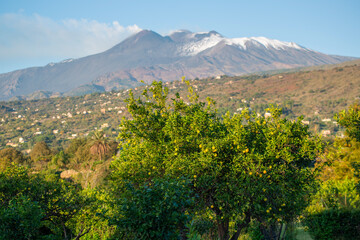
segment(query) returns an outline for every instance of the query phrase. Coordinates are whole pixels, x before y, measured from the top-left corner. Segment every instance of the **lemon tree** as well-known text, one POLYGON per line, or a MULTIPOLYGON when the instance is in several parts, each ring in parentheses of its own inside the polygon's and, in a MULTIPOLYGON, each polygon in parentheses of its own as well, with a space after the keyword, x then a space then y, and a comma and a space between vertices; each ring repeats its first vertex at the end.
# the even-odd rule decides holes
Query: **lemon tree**
POLYGON ((130 181, 134 186, 151 185, 157 179, 170 178, 174 179, 185 178, 191 182, 190 186, 196 198, 196 203, 183 210, 199 216, 204 216, 215 223, 219 239, 237 239, 243 230, 248 227, 252 219, 260 222, 261 230, 265 237, 269 238, 278 233, 281 223, 292 220, 297 217, 307 204, 306 197, 310 192, 314 179, 314 173, 310 168, 320 148, 320 140, 311 137, 307 127, 302 124, 300 119, 292 121, 281 118, 279 109, 270 109, 272 117, 266 118, 244 111, 240 114, 219 117, 211 99, 206 103, 200 102, 197 95, 190 85, 187 101, 177 94, 170 100, 167 88, 162 86, 162 82, 155 82, 144 91, 141 97, 137 98, 130 92, 127 108, 133 119, 122 120, 119 136, 121 152, 112 164, 112 178, 120 188, 130 181))

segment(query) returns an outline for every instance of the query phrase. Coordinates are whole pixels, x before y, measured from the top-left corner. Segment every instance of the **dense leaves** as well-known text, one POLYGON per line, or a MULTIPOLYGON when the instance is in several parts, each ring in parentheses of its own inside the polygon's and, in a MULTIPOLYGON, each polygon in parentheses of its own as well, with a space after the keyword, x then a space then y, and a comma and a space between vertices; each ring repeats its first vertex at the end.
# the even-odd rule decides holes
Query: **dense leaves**
POLYGON ((309 229, 311 234, 317 239, 358 239, 359 234, 358 230, 359 226, 358 218, 360 205, 359 185, 359 176, 358 172, 360 160, 360 143, 358 138, 358 134, 360 130, 358 125, 359 117, 359 108, 356 103, 347 110, 342 111, 335 116, 340 125, 346 127, 346 138, 337 138, 332 146, 328 147, 324 155, 320 157, 316 165, 319 170, 319 182, 320 186, 317 192, 313 195, 311 205, 305 210, 305 223, 309 229))
POLYGON ((48 146, 44 141, 39 141, 41 142, 37 142, 33 148, 30 154, 31 160, 35 162, 41 160, 46 161, 50 160, 51 156, 51 151, 48 146))
POLYGON ((342 126, 346 128, 346 134, 351 138, 355 139, 356 141, 360 142, 360 107, 359 103, 354 103, 348 110, 344 110, 337 114, 335 117, 338 123, 342 126))
POLYGON ((21 164, 25 161, 25 158, 22 153, 14 148, 10 147, 12 148, 7 148, 0 150, 0 171, 5 169, 5 168, 10 166, 12 164, 10 163, 21 164))
POLYGON ((338 239, 351 240, 360 239, 360 228, 359 230, 360 222, 360 212, 358 209, 353 211, 346 209, 335 210, 333 209, 329 209, 318 213, 313 214, 309 216, 305 219, 305 223, 310 226, 309 230, 314 239, 327 239, 331 240, 334 239, 338 239))
POLYGON ((121 239, 177 239, 181 235, 186 236, 185 225, 189 223, 190 217, 187 209, 193 205, 194 201, 189 181, 183 178, 177 179, 156 179, 147 184, 136 187, 131 183, 127 183, 122 191, 119 200, 115 202, 115 208, 118 211, 113 221, 117 226, 122 235, 121 239))
POLYGON ((238 115, 218 117, 209 98, 207 106, 199 100, 193 89, 189 88, 189 102, 186 102, 178 95, 168 104, 168 90, 162 86, 161 82, 154 82, 152 86, 143 93, 144 99, 135 99, 131 92, 127 107, 132 115, 132 120, 123 120, 119 137, 122 150, 118 158, 113 163, 113 177, 120 183, 130 182, 137 186, 149 183, 155 179, 185 177, 192 180, 192 187, 199 199, 194 209, 200 212, 208 212, 208 217, 217 224, 219 239, 226 239, 230 238, 229 225, 230 221, 236 223, 234 239, 236 239, 244 227, 248 227, 252 218, 261 222, 264 234, 273 234, 273 226, 280 222, 290 221, 296 217, 307 204, 306 198, 314 181, 313 173, 309 168, 315 159, 320 146, 319 141, 311 138, 307 127, 302 124, 300 119, 295 122, 280 118, 280 109, 271 109, 272 117, 266 118, 244 111, 238 115))
POLYGON ((40 175, 29 175, 25 168, 13 165, 0 174, 0 203, 1 207, 0 236, 7 236, 7 240, 16 238, 23 239, 35 239, 45 237, 49 237, 52 239, 72 239, 76 234, 75 229, 71 229, 71 222, 75 216, 85 210, 90 201, 87 197, 80 194, 81 189, 77 186, 50 176, 45 177, 40 175))

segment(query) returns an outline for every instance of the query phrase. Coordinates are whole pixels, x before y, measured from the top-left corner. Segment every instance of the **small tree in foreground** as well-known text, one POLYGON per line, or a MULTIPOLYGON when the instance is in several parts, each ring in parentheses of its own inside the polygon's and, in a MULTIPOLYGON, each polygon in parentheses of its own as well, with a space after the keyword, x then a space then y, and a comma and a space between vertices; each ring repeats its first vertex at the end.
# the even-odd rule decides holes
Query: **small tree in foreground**
POLYGON ((29 174, 26 168, 13 165, 0 172, 0 239, 79 239, 88 232, 90 228, 84 229, 76 229, 72 228, 73 223, 75 218, 84 211, 88 209, 88 205, 90 201, 87 197, 81 195, 81 190, 78 186, 54 177, 35 174, 29 174))
MULTIPOLYGON (((143 98, 136 99, 130 91, 127 108, 132 116, 132 120, 123 120, 119 136, 121 152, 112 164, 112 177, 116 185, 124 188, 129 181, 135 188, 151 184, 159 179, 176 179, 183 177, 191 181, 191 189, 198 198, 195 204, 184 209, 194 215, 200 215, 215 223, 219 239, 238 239, 242 231, 247 228, 252 220, 258 221, 263 235, 268 239, 273 239, 279 232, 281 223, 293 221, 307 205, 307 198, 315 181, 313 171, 308 167, 313 163, 320 148, 320 140, 311 138, 308 128, 302 124, 300 119, 293 121, 281 118, 279 109, 270 109, 272 116, 268 118, 251 114, 247 111, 232 116, 228 114, 221 118, 217 116, 213 102, 209 99, 207 104, 200 102, 195 92, 189 87, 188 104, 177 93, 174 99, 168 100, 168 89, 163 87, 161 82, 155 82, 142 93, 143 98)), ((143 202, 150 208, 158 208, 157 203, 143 202)))

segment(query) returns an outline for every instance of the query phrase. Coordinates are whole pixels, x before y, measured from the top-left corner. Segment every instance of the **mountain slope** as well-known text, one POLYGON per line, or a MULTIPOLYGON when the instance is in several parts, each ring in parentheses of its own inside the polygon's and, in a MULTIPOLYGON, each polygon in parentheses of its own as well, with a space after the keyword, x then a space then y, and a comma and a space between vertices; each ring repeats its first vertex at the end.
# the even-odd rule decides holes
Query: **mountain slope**
POLYGON ((132 36, 105 52, 77 59, 70 59, 57 63, 52 63, 42 67, 37 67, 20 70, 0 75, 0 100, 6 100, 14 96, 31 94, 36 91, 68 92, 83 85, 93 84, 102 87, 107 90, 138 86, 140 79, 149 82, 156 79, 166 81, 176 80, 184 76, 190 78, 220 75, 237 75, 254 72, 326 64, 332 64, 354 59, 348 57, 332 56, 313 51, 292 43, 269 39, 262 37, 228 39, 214 31, 206 33, 194 33, 184 30, 175 32, 167 36, 162 36, 152 31, 144 30, 132 36))

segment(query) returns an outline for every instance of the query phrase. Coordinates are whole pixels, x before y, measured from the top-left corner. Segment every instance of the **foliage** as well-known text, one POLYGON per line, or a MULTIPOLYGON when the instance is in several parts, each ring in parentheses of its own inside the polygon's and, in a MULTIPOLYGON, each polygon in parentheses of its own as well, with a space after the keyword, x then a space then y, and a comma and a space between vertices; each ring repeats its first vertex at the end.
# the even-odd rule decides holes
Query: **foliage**
POLYGON ((89 162, 92 158, 92 157, 89 150, 88 140, 85 138, 79 138, 71 141, 70 145, 68 147, 65 151, 69 156, 71 160, 70 160, 72 164, 80 164, 84 162, 89 162))
MULTIPOLYGON (((13 165, 0 174, 0 202, 3 220, 10 220, 1 225, 2 233, 10 236, 14 236, 23 232, 27 228, 31 229, 27 234, 51 237, 51 239, 70 239, 80 234, 71 229, 71 223, 76 215, 81 213, 86 207, 88 200, 80 195, 80 190, 77 186, 51 176, 29 175, 25 168, 13 165)), ((33 235, 29 238, 33 239, 33 235)))
POLYGON ((325 154, 321 156, 318 160, 316 164, 318 168, 321 168, 321 172, 319 176, 321 180, 325 181, 330 180, 342 180, 346 178, 352 179, 353 178, 357 180, 355 166, 360 163, 360 142, 356 142, 355 140, 337 138, 332 146, 330 146, 326 149, 325 154))
POLYGON ((311 205, 305 211, 306 217, 304 222, 308 227, 312 235, 317 239, 359 239, 359 223, 357 220, 359 216, 360 202, 360 197, 359 192, 355 190, 359 185, 358 167, 360 162, 360 143, 358 140, 358 134, 360 130, 357 122, 360 120, 359 105, 355 104, 346 111, 345 110, 336 115, 337 122, 346 128, 347 138, 337 138, 332 146, 328 148, 325 154, 321 157, 317 163, 317 168, 321 170, 319 175, 320 187, 316 194, 313 196, 311 205))
POLYGON ((167 104, 168 89, 163 87, 161 82, 154 82, 151 87, 143 92, 144 99, 135 99, 131 92, 128 100, 128 110, 132 116, 132 120, 123 120, 119 136, 121 151, 118 158, 113 162, 113 177, 124 183, 128 181, 137 186, 149 183, 153 180, 167 176, 174 178, 181 176, 191 179, 194 192, 200 196, 195 208, 199 212, 208 212, 208 218, 217 223, 219 239, 229 239, 229 221, 236 222, 234 238, 236 239, 243 228, 249 226, 252 217, 261 223, 263 233, 273 232, 278 222, 290 221, 296 217, 307 204, 306 198, 314 181, 314 176, 309 167, 315 158, 320 146, 319 140, 311 139, 307 127, 302 124, 300 118, 297 122, 280 118, 280 109, 270 109, 273 117, 265 118, 245 111, 233 116, 227 115, 220 119, 213 108, 213 103, 209 98, 207 108, 204 103, 198 101, 198 96, 190 86, 187 104, 178 94, 171 104, 167 104))
POLYGON ((65 167, 67 163, 68 165, 69 160, 69 156, 63 151, 61 151, 59 152, 52 157, 51 162, 54 166, 58 168, 65 167))
POLYGON ((311 204, 306 211, 307 215, 315 214, 328 209, 340 209, 358 209, 360 206, 360 196, 356 190, 357 181, 354 179, 345 179, 343 180, 329 180, 322 183, 319 189, 313 197, 311 204))
POLYGON ((342 239, 347 240, 360 239, 360 232, 359 228, 360 224, 360 213, 359 209, 354 210, 342 209, 330 209, 311 215, 306 218, 304 222, 308 227, 310 233, 314 239, 329 239, 327 240, 336 239, 342 239))
POLYGON ((125 184, 125 189, 120 193, 119 202, 115 202, 118 212, 113 220, 118 227, 118 230, 122 232, 122 239, 177 239, 181 235, 186 236, 185 226, 191 218, 189 214, 186 210, 194 204, 194 199, 191 195, 192 192, 189 186, 190 182, 183 178, 177 179, 155 179, 149 183, 136 187, 131 183, 125 184))
POLYGON ((95 132, 93 136, 92 140, 90 143, 90 148, 89 150, 92 155, 97 155, 100 161, 102 161, 103 157, 107 156, 108 157, 115 153, 115 152, 117 148, 117 143, 113 141, 111 142, 110 143, 106 137, 105 139, 103 132, 95 132))
POLYGON ((42 160, 44 161, 48 161, 51 159, 51 155, 52 153, 47 144, 43 141, 39 142, 37 142, 34 146, 30 154, 31 160, 35 162, 42 160))
POLYGON ((11 165, 11 163, 20 164, 22 164, 25 160, 25 158, 22 153, 14 148, 10 147, 12 148, 7 148, 0 150, 0 171, 11 165))
POLYGON ((109 193, 102 190, 96 189, 87 189, 81 192, 81 197, 88 200, 86 207, 74 217, 71 221, 71 228, 74 229, 74 232, 82 232, 87 231, 89 232, 80 239, 85 240, 104 240, 111 239, 114 235, 116 231, 116 226, 110 224, 109 219, 109 215, 113 216, 114 212, 111 207, 109 203, 111 201, 109 193))
POLYGON ((44 214, 37 202, 32 201, 25 196, 21 196, 11 200, 6 207, 2 206, 0 209, 0 239, 6 240, 21 239, 38 239, 40 236, 41 221, 44 216, 44 214))
POLYGON ((346 132, 347 136, 354 139, 358 142, 360 142, 360 104, 358 103, 354 103, 353 105, 348 108, 348 110, 344 110, 338 113, 335 117, 338 123, 342 126, 346 128, 346 132))

